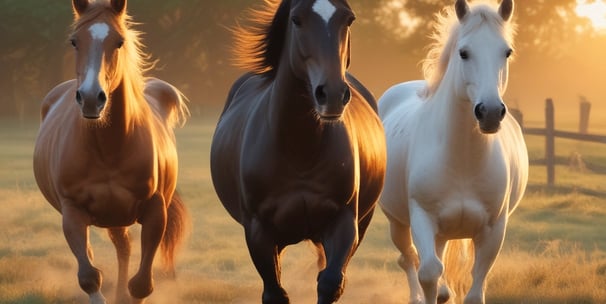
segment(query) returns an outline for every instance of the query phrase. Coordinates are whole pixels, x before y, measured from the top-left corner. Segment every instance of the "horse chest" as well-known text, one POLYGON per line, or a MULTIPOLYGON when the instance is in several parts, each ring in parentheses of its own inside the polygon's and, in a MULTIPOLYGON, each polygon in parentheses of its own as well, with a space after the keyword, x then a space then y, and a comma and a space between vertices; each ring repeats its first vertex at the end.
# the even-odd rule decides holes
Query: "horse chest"
POLYGON ((450 162, 429 152, 427 157, 415 163, 410 163, 409 182, 408 186, 410 197, 416 201, 422 209, 435 217, 440 233, 450 238, 471 237, 486 225, 490 226, 502 215, 506 202, 506 194, 509 188, 508 175, 504 162, 500 161, 478 164, 476 159, 460 159, 456 162, 450 162))
POLYGON ((304 239, 312 239, 318 236, 338 211, 352 203, 352 199, 357 191, 353 170, 343 162, 329 168, 319 165, 316 170, 302 171, 291 168, 286 164, 270 168, 264 171, 249 175, 244 179, 245 207, 251 214, 274 227, 276 233, 285 243, 294 243, 304 239))
POLYGON ((58 180, 58 192, 63 199, 61 203, 67 203, 76 205, 83 209, 87 210, 93 224, 100 226, 130 225, 136 220, 138 204, 147 199, 155 192, 157 181, 154 171, 155 166, 150 164, 154 156, 143 153, 135 157, 125 157, 120 161, 112 161, 108 162, 92 157, 86 161, 69 163, 64 161, 58 180))

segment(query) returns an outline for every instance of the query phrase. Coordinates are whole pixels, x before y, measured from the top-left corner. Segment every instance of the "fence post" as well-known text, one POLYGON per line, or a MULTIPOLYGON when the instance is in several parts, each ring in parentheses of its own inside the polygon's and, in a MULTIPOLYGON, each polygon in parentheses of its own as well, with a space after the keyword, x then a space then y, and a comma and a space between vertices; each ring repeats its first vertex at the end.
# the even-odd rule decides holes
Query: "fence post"
POLYGON ((579 133, 583 134, 587 134, 588 132, 591 103, 584 98, 583 97, 580 103, 580 110, 579 129, 579 133))
POLYGON ((554 185, 555 179, 555 138, 554 134, 555 129, 554 108, 553 101, 551 98, 547 98, 545 106, 545 138, 546 142, 545 151, 545 159, 547 171, 547 185, 550 187, 554 185))

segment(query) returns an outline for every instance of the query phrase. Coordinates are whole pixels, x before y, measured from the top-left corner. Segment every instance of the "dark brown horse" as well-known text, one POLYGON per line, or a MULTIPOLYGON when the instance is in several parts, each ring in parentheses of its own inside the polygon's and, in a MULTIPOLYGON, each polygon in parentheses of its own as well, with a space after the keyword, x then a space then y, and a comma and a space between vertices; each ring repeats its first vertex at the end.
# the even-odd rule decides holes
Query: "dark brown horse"
POLYGON ((153 290, 152 265, 157 249, 161 248, 169 272, 174 274, 174 253, 182 238, 187 219, 183 204, 175 193, 178 163, 173 127, 184 119, 187 110, 180 94, 173 86, 161 80, 143 77, 142 71, 146 69, 145 56, 140 50, 139 33, 131 29, 131 19, 126 13, 126 0, 97 1, 73 0, 75 19, 70 40, 75 50, 77 78, 59 85, 49 92, 42 104, 42 121, 34 152, 34 172, 39 188, 50 204, 62 214, 64 235, 78 262, 78 277, 81 288, 89 295, 91 303, 106 303, 100 289, 102 280, 100 271, 93 266, 88 230, 91 225, 107 228, 117 251, 119 269, 116 302, 141 303, 153 290), (137 222, 141 224, 141 260, 138 271, 127 284, 130 244, 127 227, 137 222))
POLYGON ((312 240, 325 256, 327 265, 318 275, 318 303, 331 303, 339 299, 343 291, 346 266, 360 243, 369 224, 383 184, 385 167, 385 141, 374 98, 355 78, 346 72, 350 59, 350 26, 355 16, 345 0, 285 0, 281 2, 267 1, 264 9, 252 12, 251 27, 236 27, 236 47, 239 63, 250 70, 233 85, 214 135, 211 151, 211 170, 214 185, 220 199, 232 217, 244 226, 249 253, 264 283, 262 303, 289 303, 288 297, 280 282, 280 255, 285 246, 305 240, 312 240))

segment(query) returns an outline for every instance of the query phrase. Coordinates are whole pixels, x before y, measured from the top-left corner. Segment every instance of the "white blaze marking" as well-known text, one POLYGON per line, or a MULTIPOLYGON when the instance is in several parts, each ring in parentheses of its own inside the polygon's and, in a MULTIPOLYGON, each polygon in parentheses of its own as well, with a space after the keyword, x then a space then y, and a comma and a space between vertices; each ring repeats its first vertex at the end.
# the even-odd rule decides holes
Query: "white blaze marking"
MULTIPOLYGON (((98 62, 90 61, 86 71, 85 79, 81 85, 80 90, 84 91, 88 91, 92 89, 97 78, 97 74, 98 72, 96 68, 99 64, 98 62)), ((109 33, 109 26, 104 23, 96 23, 89 27, 89 31, 92 37, 95 42, 103 42, 109 33)), ((95 48, 93 45, 93 52, 95 48)))
POLYGON ((90 66, 86 68, 88 69, 87 70, 85 78, 80 88, 80 90, 87 92, 88 91, 92 89, 96 76, 94 69, 90 66))
POLYGON ((96 40, 104 40, 108 35, 109 31, 109 27, 107 24, 103 23, 96 23, 89 28, 89 32, 91 33, 93 39, 96 40))
POLYGON ((322 17, 324 21, 328 24, 330 19, 331 19, 336 10, 335 6, 328 0, 316 0, 312 8, 316 13, 322 17))

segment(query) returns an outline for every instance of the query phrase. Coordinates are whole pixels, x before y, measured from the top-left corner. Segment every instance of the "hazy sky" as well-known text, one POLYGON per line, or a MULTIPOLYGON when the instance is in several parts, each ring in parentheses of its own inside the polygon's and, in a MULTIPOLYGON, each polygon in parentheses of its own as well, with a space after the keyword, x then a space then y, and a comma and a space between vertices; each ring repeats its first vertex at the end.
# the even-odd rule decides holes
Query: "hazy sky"
MULTIPOLYGON (((524 48, 517 53, 510 66, 509 86, 505 97, 509 106, 522 109, 529 120, 543 122, 544 99, 552 97, 556 105, 556 115, 561 120, 576 121, 578 116, 578 104, 582 95, 592 102, 591 124, 606 129, 606 0, 576 0, 576 5, 572 11, 560 9, 556 12, 567 22, 566 26, 574 28, 573 33, 578 33, 577 37, 552 41, 541 49, 533 49, 533 44, 539 45, 543 41, 522 41, 516 38, 516 44, 525 44, 524 48)), ((419 63, 425 55, 420 53, 416 58, 402 58, 388 66, 375 67, 367 58, 364 62, 356 62, 354 57, 353 71, 358 67, 365 72, 359 76, 366 82, 377 87, 376 91, 380 93, 395 83, 422 76, 419 63), (382 73, 387 77, 368 77, 382 73), (368 74, 367 69, 373 71, 368 74)), ((405 38, 414 34, 421 24, 428 21, 420 17, 409 14, 405 8, 406 0, 389 0, 383 8, 383 16, 376 18, 375 22, 384 23, 386 28, 392 28, 396 37, 405 38), (394 18, 399 21, 400 28, 393 28, 394 18)), ((524 1, 516 1, 516 9, 524 7, 524 1)), ((381 50, 382 53, 394 52, 394 50, 381 50)), ((540 37, 542 33, 537 33, 536 37, 540 37)), ((525 24, 518 24, 520 28, 525 24)))

